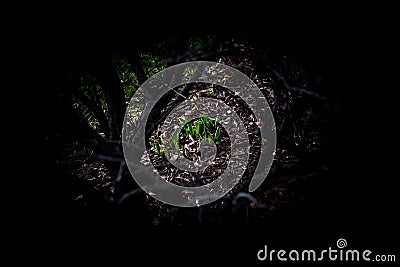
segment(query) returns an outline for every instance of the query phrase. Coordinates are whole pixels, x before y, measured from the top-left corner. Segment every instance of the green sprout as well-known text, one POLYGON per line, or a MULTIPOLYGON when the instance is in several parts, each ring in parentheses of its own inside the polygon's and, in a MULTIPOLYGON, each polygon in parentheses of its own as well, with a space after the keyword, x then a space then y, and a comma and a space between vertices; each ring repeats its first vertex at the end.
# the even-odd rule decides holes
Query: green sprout
MULTIPOLYGON (((208 139, 212 140, 216 145, 220 144, 221 138, 221 131, 219 125, 219 120, 217 116, 214 120, 208 117, 201 117, 192 122, 191 122, 185 117, 183 116, 179 118, 179 122, 183 129, 183 133, 187 136, 193 141, 197 140, 200 141, 204 139, 208 139)), ((165 142, 161 133, 159 139, 150 139, 151 146, 151 150, 157 154, 162 156, 166 154, 167 152, 165 148, 165 142)), ((179 139, 181 131, 177 128, 173 133, 171 142, 174 149, 178 153, 181 151, 184 155, 184 146, 179 145, 179 139)))

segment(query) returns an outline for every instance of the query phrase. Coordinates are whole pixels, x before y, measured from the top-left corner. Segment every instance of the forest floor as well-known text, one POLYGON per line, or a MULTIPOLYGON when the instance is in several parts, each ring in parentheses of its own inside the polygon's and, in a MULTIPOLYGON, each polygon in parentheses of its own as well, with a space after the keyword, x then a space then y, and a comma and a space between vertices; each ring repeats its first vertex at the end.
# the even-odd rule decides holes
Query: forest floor
MULTIPOLYGON (((220 226, 242 223, 259 223, 272 217, 301 210, 304 204, 318 189, 319 179, 323 178, 327 170, 326 164, 312 166, 312 168, 305 168, 301 165, 303 161, 285 151, 277 149, 277 158, 274 162, 269 175, 263 185, 253 193, 248 193, 246 189, 250 177, 244 177, 238 185, 221 199, 200 208, 183 208, 173 207, 156 200, 149 196, 146 196, 145 208, 150 224, 155 227, 162 226, 182 226, 196 224, 200 224, 220 226)), ((68 202, 73 202, 81 207, 98 220, 103 220, 102 216, 109 216, 98 210, 98 205, 105 205, 116 209, 117 205, 114 196, 114 188, 113 181, 105 165, 100 161, 88 150, 76 143, 71 143, 69 146, 60 163, 82 182, 88 190, 78 190, 74 189, 64 192, 64 199, 68 202), (92 210, 91 206, 97 208, 92 210)), ((165 167, 160 172, 171 176, 172 170, 165 167)))

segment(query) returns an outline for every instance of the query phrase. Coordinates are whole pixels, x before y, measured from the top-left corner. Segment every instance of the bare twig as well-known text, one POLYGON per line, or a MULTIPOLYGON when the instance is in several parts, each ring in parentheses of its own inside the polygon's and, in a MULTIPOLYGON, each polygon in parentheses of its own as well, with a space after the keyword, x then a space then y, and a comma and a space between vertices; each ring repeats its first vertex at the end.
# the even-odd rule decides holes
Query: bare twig
POLYGON ((256 207, 261 208, 266 208, 266 205, 264 204, 260 204, 254 196, 253 196, 249 193, 243 192, 241 192, 237 194, 232 201, 232 204, 235 205, 237 204, 237 200, 240 198, 245 198, 254 203, 256 207))
POLYGON ((326 100, 327 97, 319 95, 319 94, 300 87, 290 86, 287 82, 284 76, 270 66, 267 66, 267 69, 270 70, 283 85, 285 88, 292 91, 301 92, 306 94, 317 98, 322 100, 326 100))
POLYGON ((116 162, 120 163, 123 159, 120 157, 111 156, 99 154, 100 155, 96 155, 96 156, 98 159, 110 162, 116 162))
POLYGON ((130 192, 126 193, 119 199, 118 204, 121 205, 125 203, 123 202, 125 202, 131 198, 136 196, 142 193, 144 193, 144 191, 140 188, 136 188, 138 189, 131 190, 130 192))

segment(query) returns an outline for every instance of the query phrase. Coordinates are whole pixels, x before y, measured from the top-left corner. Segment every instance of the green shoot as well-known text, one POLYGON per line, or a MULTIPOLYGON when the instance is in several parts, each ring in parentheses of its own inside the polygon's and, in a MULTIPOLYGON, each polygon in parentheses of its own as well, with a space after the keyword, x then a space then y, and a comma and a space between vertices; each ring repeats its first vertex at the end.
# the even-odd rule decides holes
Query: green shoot
MULTIPOLYGON (((219 121, 218 117, 214 119, 207 117, 201 117, 192 122, 191 122, 185 117, 183 116, 179 118, 179 122, 183 127, 183 132, 187 137, 193 141, 197 140, 198 141, 205 139, 209 139, 216 144, 220 144, 221 138, 221 130, 219 126, 219 121)), ((165 155, 167 151, 166 152, 165 145, 165 141, 162 134, 159 136, 160 140, 151 139, 151 150, 160 155, 165 155)), ((182 152, 182 154, 185 154, 184 146, 179 144, 179 139, 181 132, 178 128, 173 133, 171 142, 174 149, 177 153, 182 152)))

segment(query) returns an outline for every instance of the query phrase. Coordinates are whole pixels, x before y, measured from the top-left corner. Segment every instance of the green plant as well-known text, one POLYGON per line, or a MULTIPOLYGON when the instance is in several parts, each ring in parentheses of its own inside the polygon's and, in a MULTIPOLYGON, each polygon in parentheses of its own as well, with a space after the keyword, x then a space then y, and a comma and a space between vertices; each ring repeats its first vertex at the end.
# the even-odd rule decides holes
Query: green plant
MULTIPOLYGON (((183 133, 189 138, 193 141, 200 141, 206 139, 212 140, 216 145, 220 144, 221 138, 221 132, 218 121, 218 117, 214 119, 207 117, 201 117, 191 122, 184 116, 178 119, 180 124, 181 124, 183 133)), ((162 134, 161 134, 158 139, 150 139, 151 150, 160 155, 164 155, 168 152, 165 148, 165 141, 162 134)), ((181 130, 176 128, 172 136, 171 142, 174 149, 178 153, 181 151, 182 154, 184 154, 184 146, 180 146, 179 142, 181 130)))
POLYGON ((160 144, 159 140, 155 139, 150 139, 151 149, 153 151, 156 153, 161 155, 162 153, 163 155, 161 148, 160 149, 160 144))
POLYGON ((172 141, 171 139, 173 145, 176 152, 177 153, 179 153, 179 129, 175 129, 174 133, 172 137, 172 141))
POLYGON ((180 120, 181 124, 184 124, 184 130, 186 135, 193 140, 198 140, 209 139, 219 145, 220 139, 220 129, 218 125, 218 117, 214 120, 208 117, 201 117, 191 123, 189 123, 187 119, 183 117, 180 120))

